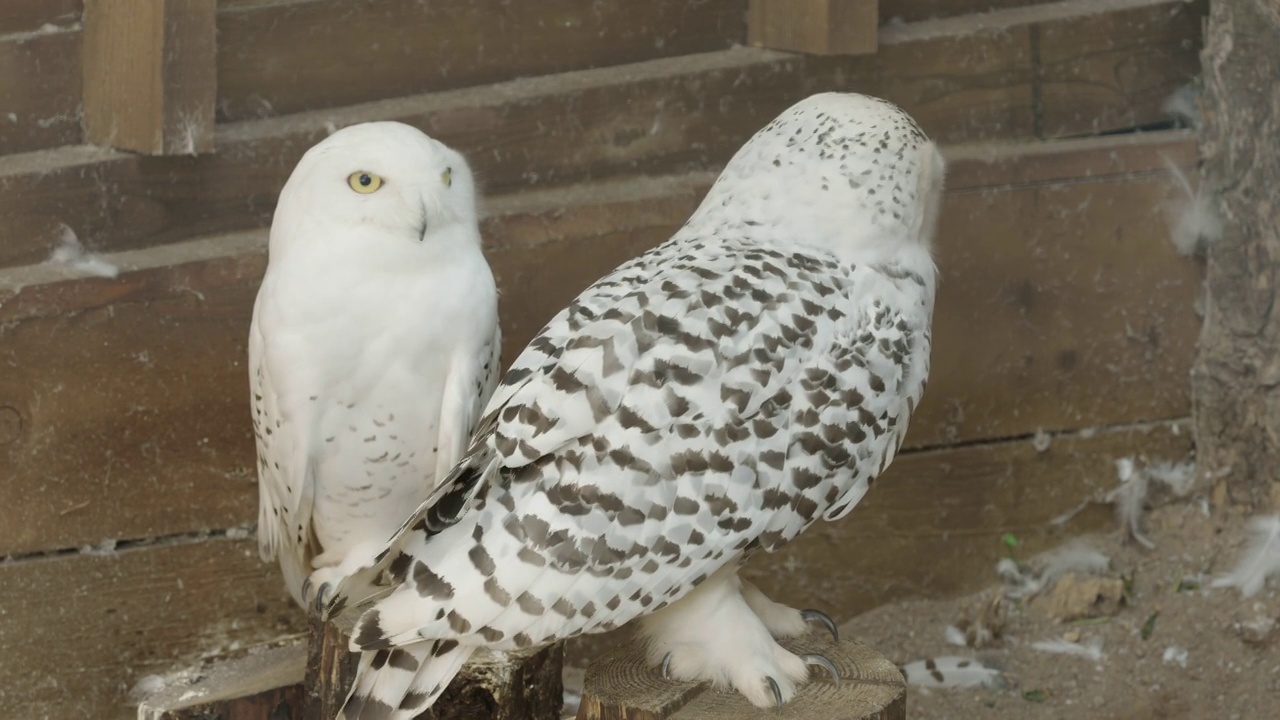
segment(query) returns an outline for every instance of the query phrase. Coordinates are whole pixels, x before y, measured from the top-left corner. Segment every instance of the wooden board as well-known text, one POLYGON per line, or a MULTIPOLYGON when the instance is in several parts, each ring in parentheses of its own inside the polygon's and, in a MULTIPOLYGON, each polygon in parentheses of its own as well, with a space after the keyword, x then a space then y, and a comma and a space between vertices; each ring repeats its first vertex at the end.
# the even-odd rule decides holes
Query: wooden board
MULTIPOLYGON (((1031 31, 1024 27, 997 34, 899 44, 863 58, 801 58, 752 48, 518 81, 476 89, 458 90, 343 109, 225 126, 217 134, 218 154, 199 158, 141 158, 66 148, 30 156, 0 158, 0 179, 8 188, 0 197, 0 266, 27 263, 46 257, 63 239, 65 225, 96 249, 113 250, 146 246, 268 224, 277 191, 300 154, 334 127, 371 119, 397 119, 416 125, 466 153, 482 179, 484 193, 491 195, 644 172, 657 174, 718 167, 757 129, 792 102, 814 91, 845 88, 884 96, 904 106, 940 141, 949 143, 995 137, 1032 137, 1036 127, 1031 31)), ((1134 104, 1122 97, 1115 102, 1128 108, 1134 104)), ((1194 59, 1193 43, 1182 52, 1194 59)))
MULTIPOLYGON (((1000 537, 1010 531, 1020 539, 1019 557, 1029 557, 1084 533, 1119 531, 1110 505, 1084 504, 1119 485, 1113 461, 1130 455, 1173 462, 1190 460, 1193 443, 1189 421, 1074 433, 1054 438, 1043 452, 1028 438, 901 455, 851 514, 836 522, 818 522, 778 553, 754 556, 743 573, 773 599, 793 607, 822 609, 839 623, 885 603, 908 598, 955 596, 983 589, 997 582, 994 566, 1008 552, 1000 537)), ((566 664, 578 668, 629 638, 629 628, 614 632, 570 640, 566 647, 566 664)))
POLYGON ((747 39, 749 44, 760 47, 819 55, 866 54, 876 52, 879 0, 750 0, 747 12, 747 39))
POLYGON ((146 674, 163 674, 211 656, 301 631, 300 617, 273 567, 259 561, 254 540, 195 539, 98 555, 80 553, 0 564, 0 642, 6 650, 0 657, 0 706, 7 717, 28 718, 120 720, 136 717, 136 708, 127 707, 127 692, 146 674))
POLYGON ((306 641, 300 640, 277 647, 261 648, 240 657, 211 659, 197 668, 177 669, 162 688, 139 699, 137 720, 293 720, 302 718, 305 694, 302 683, 307 655, 306 641))
POLYGON ((744 37, 745 0, 712 0, 692 4, 683 0, 544 0, 535 3, 482 0, 470 2, 424 3, 417 0, 380 0, 376 3, 341 0, 314 0, 306 3, 230 4, 218 14, 219 48, 220 120, 242 120, 503 81, 523 77, 726 49, 744 37))
POLYGON ((880 17, 886 22, 914 22, 946 17, 950 17, 1057 1, 1055 0, 879 0, 880 17))
POLYGON ((215 58, 215 0, 114 0, 89 4, 83 20, 83 87, 85 136, 90 143, 155 155, 191 155, 212 150, 216 91, 215 58))
POLYGON ((660 668, 649 663, 644 645, 634 640, 612 649, 586 669, 582 701, 575 720, 766 720, 782 715, 793 720, 906 720, 906 686, 900 670, 878 652, 849 638, 836 644, 819 629, 801 637, 783 640, 780 645, 795 654, 822 654, 839 670, 840 683, 833 682, 823 668, 811 668, 810 677, 782 709, 753 707, 738 691, 714 689, 709 683, 677 682, 662 677, 660 668))
POLYGON ((1100 133, 1118 128, 1138 127, 1166 120, 1162 105, 1177 89, 1198 79, 1201 67, 1197 51, 1201 45, 1202 26, 1208 10, 1208 0, 1189 2, 1175 2, 1043 24, 1037 28, 1038 68, 1042 137, 1049 138, 1100 133))
POLYGON ((37 27, 32 33, 0 37, 0 155, 81 142, 81 35, 78 28, 42 31, 37 27))
MULTIPOLYGON (((59 149, 39 157, 0 158, 0 181, 7 181, 7 191, 0 195, 0 267, 44 258, 62 241, 64 224, 97 249, 114 250, 151 245, 267 224, 280 186, 302 153, 335 126, 376 118, 408 121, 467 154, 488 195, 637 173, 664 173, 718 167, 759 127, 812 90, 855 83, 838 63, 806 72, 803 59, 752 49, 739 49, 690 59, 660 60, 623 70, 590 71, 475 90, 456 91, 360 107, 340 115, 324 113, 229 126, 218 133, 216 154, 194 158, 143 158, 125 155, 93 156, 76 149, 59 149)), ((917 108, 928 127, 928 104, 917 108)), ((919 85, 903 83, 904 91, 915 92, 919 85)))

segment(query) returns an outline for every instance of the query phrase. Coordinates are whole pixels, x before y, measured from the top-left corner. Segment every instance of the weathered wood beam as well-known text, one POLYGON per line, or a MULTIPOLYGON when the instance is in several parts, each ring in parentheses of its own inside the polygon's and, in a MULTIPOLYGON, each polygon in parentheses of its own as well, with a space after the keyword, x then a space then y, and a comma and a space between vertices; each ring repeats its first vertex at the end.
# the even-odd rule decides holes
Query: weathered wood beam
POLYGON ((879 0, 750 0, 748 8, 748 43, 760 47, 819 55, 857 55, 874 53, 877 48, 877 28, 879 21, 879 0))
POLYGON ((213 151, 216 96, 216 0, 87 0, 83 20, 83 96, 85 131, 89 143, 154 155, 191 155, 213 151))
POLYGON ((1200 132, 1205 175, 1213 205, 1222 222, 1221 237, 1208 247, 1206 319, 1193 379, 1196 401, 1197 463, 1207 473, 1225 473, 1214 496, 1264 512, 1280 510, 1280 360, 1280 206, 1276 193, 1280 183, 1280 156, 1274 140, 1280 136, 1280 96, 1274 86, 1280 72, 1280 5, 1273 0, 1220 0, 1212 3, 1204 61, 1203 123, 1200 132))

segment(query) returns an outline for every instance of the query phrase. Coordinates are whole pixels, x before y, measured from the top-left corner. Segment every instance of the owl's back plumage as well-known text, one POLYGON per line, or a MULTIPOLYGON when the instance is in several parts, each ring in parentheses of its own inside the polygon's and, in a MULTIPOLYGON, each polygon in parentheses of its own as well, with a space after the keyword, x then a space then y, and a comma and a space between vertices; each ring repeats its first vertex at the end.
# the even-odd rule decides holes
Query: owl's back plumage
POLYGON ((788 699, 805 673, 804 660, 782 650, 770 635, 795 634, 804 626, 799 612, 774 604, 735 574, 750 553, 777 550, 818 518, 837 519, 854 506, 895 455, 927 377, 935 272, 929 248, 944 173, 940 155, 905 113, 884 101, 857 95, 814 95, 785 112, 740 149, 689 222, 670 241, 625 264, 587 289, 539 333, 506 374, 466 455, 426 507, 405 524, 376 567, 349 578, 332 609, 378 597, 358 622, 351 646, 366 653, 344 717, 409 717, 434 701, 463 660, 476 648, 516 649, 616 627, 641 616, 655 662, 664 659, 672 676, 730 683, 758 705, 788 699))

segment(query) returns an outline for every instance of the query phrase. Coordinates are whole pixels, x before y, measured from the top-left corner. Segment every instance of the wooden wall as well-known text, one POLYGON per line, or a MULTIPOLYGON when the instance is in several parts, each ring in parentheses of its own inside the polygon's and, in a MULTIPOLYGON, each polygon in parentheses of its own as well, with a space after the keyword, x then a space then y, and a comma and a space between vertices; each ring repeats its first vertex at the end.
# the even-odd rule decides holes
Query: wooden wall
POLYGON ((1015 531, 1034 548, 1108 521, 1104 511, 1086 512, 1056 531, 1047 521, 1113 483, 1112 459, 1137 452, 1178 461, 1190 452, 1188 388, 1202 267, 1172 250, 1165 207, 1180 197, 1167 167, 1196 168, 1195 141, 1182 131, 1127 132, 1163 122, 1163 100, 1197 75, 1204 1, 1034 3, 1015 0, 882 0, 883 39, 874 56, 816 58, 744 47, 746 0, 551 0, 537 4, 491 1, 221 0, 217 8, 217 121, 212 154, 148 157, 83 144, 80 0, 8 0, 0 14, 0 555, 0 706, 13 716, 127 717, 126 691, 142 676, 301 630, 274 568, 258 561, 250 527, 257 514, 243 347, 275 194, 301 153, 335 127, 374 118, 409 121, 467 154, 486 194, 483 234, 502 289, 507 361, 573 295, 615 264, 665 239, 686 218, 731 152, 778 111, 811 92, 844 88, 898 101, 944 144, 952 167, 939 242, 940 288, 933 379, 909 438, 910 451, 849 519, 815 528, 786 552, 753 565, 753 575, 787 602, 827 608, 840 619, 895 597, 964 591, 989 580, 1001 531, 1015 531), (121 270, 116 278, 91 277, 44 261, 69 233, 121 270))

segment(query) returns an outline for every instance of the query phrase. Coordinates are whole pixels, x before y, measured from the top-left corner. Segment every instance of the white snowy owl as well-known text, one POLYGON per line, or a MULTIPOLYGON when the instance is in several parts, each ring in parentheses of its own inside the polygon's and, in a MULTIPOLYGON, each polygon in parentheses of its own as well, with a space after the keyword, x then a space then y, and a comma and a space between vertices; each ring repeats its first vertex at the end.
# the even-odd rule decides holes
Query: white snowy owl
POLYGON ((774 640, 806 631, 806 620, 826 618, 775 604, 737 574, 750 553, 776 551, 817 519, 839 519, 857 504, 894 457, 927 380, 935 271, 930 249, 945 174, 942 157, 909 116, 889 102, 857 94, 813 95, 789 109, 754 136, 733 158, 690 220, 670 241, 621 266, 583 292, 542 330, 507 372, 459 466, 398 534, 376 565, 341 583, 329 612, 362 605, 350 646, 364 653, 344 718, 410 718, 434 702, 467 657, 480 648, 511 650, 613 628, 639 617, 652 662, 675 680, 708 680, 735 688, 758 707, 787 702, 813 666, 836 670, 825 657, 793 655, 774 640))
POLYGON ((320 589, 370 561, 396 529, 458 461, 498 377, 499 334, 495 283, 481 249, 472 176, 462 156, 412 127, 391 121, 354 125, 335 132, 304 154, 282 190, 270 232, 269 261, 255 304, 249 340, 249 373, 259 472, 259 546, 264 561, 278 558, 291 595, 305 608, 320 589))

